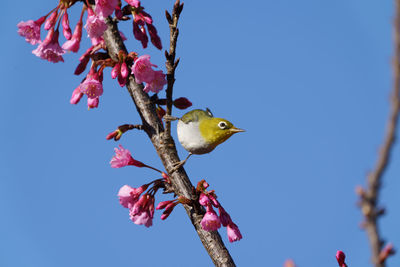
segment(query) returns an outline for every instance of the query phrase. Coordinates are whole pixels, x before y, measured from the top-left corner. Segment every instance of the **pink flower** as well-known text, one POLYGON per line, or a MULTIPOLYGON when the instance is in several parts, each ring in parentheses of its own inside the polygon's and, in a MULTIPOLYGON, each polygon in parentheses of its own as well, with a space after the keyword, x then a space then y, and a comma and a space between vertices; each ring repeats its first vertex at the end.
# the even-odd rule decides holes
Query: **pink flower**
POLYGON ((233 242, 238 241, 243 238, 242 237, 242 236, 237 225, 232 222, 227 226, 227 233, 229 242, 233 242))
POLYGON ((207 211, 204 216, 200 223, 203 229, 207 231, 215 231, 221 227, 220 219, 218 217, 216 213, 212 208, 211 205, 208 205, 207 207, 207 211))
POLYGON ((99 104, 99 97, 91 98, 88 97, 87 102, 88 107, 89 109, 93 108, 97 108, 99 104))
POLYGON ((126 62, 124 61, 121 66, 121 72, 120 70, 121 75, 123 78, 127 78, 127 77, 129 73, 128 72, 128 68, 126 62))
POLYGON ((56 21, 57 23, 58 13, 58 7, 50 16, 45 22, 44 29, 46 30, 50 30, 48 29, 54 28, 56 21))
MULTIPOLYGON (((140 1, 133 10, 134 17, 133 24, 133 31, 135 39, 139 40, 142 44, 143 48, 146 48, 148 43, 148 37, 144 26, 147 25, 147 29, 152 43, 155 47, 161 50, 162 49, 162 45, 160 37, 158 35, 157 30, 152 23, 153 23, 152 17, 147 13, 144 11, 142 7, 140 7, 140 1)), ((137 3, 131 3, 131 5, 135 4, 137 3)))
POLYGON ((68 16, 67 9, 65 9, 64 14, 62 20, 62 24, 64 37, 68 40, 70 40, 72 36, 71 29, 69 25, 69 20, 68 16))
POLYGON ((120 74, 120 63, 116 63, 116 64, 113 68, 111 72, 111 76, 113 80, 114 79, 120 74))
POLYGON ((31 20, 24 22, 22 21, 17 24, 18 30, 18 34, 23 37, 25 37, 25 40, 31 44, 34 45, 41 42, 40 37, 40 28, 43 23, 45 19, 45 17, 41 17, 41 18, 35 21, 31 20))
POLYGON ((136 0, 125 0, 125 2, 126 2, 130 5, 137 8, 140 6, 140 1, 136 0))
POLYGON ((102 36, 107 27, 106 23, 105 23, 103 18, 98 16, 94 14, 92 10, 89 7, 88 12, 88 16, 87 21, 84 27, 85 27, 88 33, 88 36, 91 38, 97 38, 102 36))
POLYGON ((154 76, 153 80, 147 83, 143 90, 146 92, 153 91, 151 92, 157 93, 162 90, 165 84, 167 84, 166 77, 166 75, 160 70, 158 71, 154 71, 154 76))
POLYGON ((199 199, 199 203, 203 206, 207 206, 211 204, 210 200, 207 195, 202 192, 200 195, 199 199))
POLYGON ((192 104, 188 99, 184 97, 180 97, 180 98, 175 99, 173 103, 174 106, 179 109, 185 109, 191 106, 192 106, 192 104))
POLYGON ((123 133, 121 130, 118 129, 110 133, 106 136, 106 140, 115 139, 113 140, 118 141, 121 137, 123 133))
POLYGON ((80 86, 78 86, 73 92, 70 101, 71 104, 77 104, 80 100, 82 98, 83 94, 80 89, 80 86))
POLYGON ((147 227, 153 226, 152 225, 152 221, 153 217, 151 215, 147 210, 143 210, 143 211, 137 214, 131 214, 130 212, 130 218, 135 224, 140 225, 144 225, 147 227))
POLYGON ((85 80, 81 83, 80 88, 82 93, 86 94, 89 98, 96 98, 102 95, 103 93, 103 87, 101 82, 100 81, 98 73, 95 72, 94 69, 91 69, 85 80))
POLYGON ((93 46, 103 46, 104 44, 104 40, 102 36, 97 37, 91 38, 92 47, 93 46))
POLYGON ((42 43, 40 43, 38 47, 34 50, 33 49, 32 53, 41 58, 47 60, 51 62, 56 63, 60 61, 64 61, 62 57, 62 56, 65 52, 60 46, 58 40, 59 34, 58 30, 54 32, 54 29, 52 28, 42 43))
POLYGON ((219 216, 221 223, 224 227, 226 227, 230 224, 233 223, 230 216, 224 209, 221 205, 218 209, 219 209, 219 214, 220 214, 219 216))
POLYGON ((77 75, 79 75, 85 70, 90 59, 90 57, 92 50, 93 47, 91 47, 79 58, 80 62, 75 70, 74 74, 77 75))
POLYGON ((147 24, 147 28, 151 39, 152 44, 157 48, 161 50, 162 49, 162 45, 160 37, 158 36, 156 28, 151 24, 147 24))
POLYGON ((111 160, 110 163, 112 168, 119 168, 124 167, 130 165, 138 167, 146 167, 144 166, 146 165, 141 162, 134 159, 133 158, 129 150, 123 148, 122 145, 119 145, 119 149, 117 148, 113 149, 115 150, 115 154, 111 160))
POLYGON ((147 189, 148 185, 144 185, 138 188, 133 188, 128 185, 123 185, 125 186, 121 187, 118 193, 120 204, 126 208, 132 208, 134 205, 138 200, 140 195, 147 189))
POLYGON ((62 47, 63 49, 74 52, 78 52, 80 45, 82 34, 82 29, 83 25, 82 21, 79 21, 76 26, 74 30, 74 32, 71 39, 65 42, 62 47))
POLYGON ((147 194, 144 194, 130 209, 130 217, 132 221, 136 224, 140 225, 144 225, 149 228, 152 224, 152 220, 154 215, 154 197, 151 196, 147 194))
POLYGON ((143 23, 138 23, 134 21, 133 24, 133 31, 135 39, 139 40, 142 44, 142 47, 145 48, 146 48, 148 43, 148 39, 145 28, 144 27, 143 23))
POLYGON ((126 76, 125 78, 120 74, 119 76, 118 74, 118 79, 117 79, 120 86, 123 87, 125 86, 127 80, 126 76))
POLYGON ((147 83, 151 82, 154 78, 154 73, 155 71, 151 68, 153 67, 157 67, 157 66, 151 63, 150 60, 150 56, 148 55, 143 55, 136 59, 133 65, 132 70, 132 74, 134 74, 136 82, 139 83, 145 82, 147 83))
POLYGON ((345 257, 346 257, 343 251, 338 250, 336 254, 336 258, 338 263, 340 267, 347 267, 346 263, 345 262, 345 257))
POLYGON ((95 2, 96 6, 95 9, 95 13, 98 14, 103 17, 107 17, 111 15, 114 11, 116 7, 118 4, 118 0, 96 0, 95 2))
POLYGON ((177 200, 168 200, 170 201, 166 201, 160 202, 156 208, 157 210, 161 209, 165 209, 162 215, 161 214, 161 219, 164 220, 170 215, 174 208, 174 207, 179 203, 175 201, 177 200))
POLYGON ((166 201, 161 202, 157 205, 156 210, 157 210, 166 208, 168 205, 174 202, 173 200, 168 200, 166 201))

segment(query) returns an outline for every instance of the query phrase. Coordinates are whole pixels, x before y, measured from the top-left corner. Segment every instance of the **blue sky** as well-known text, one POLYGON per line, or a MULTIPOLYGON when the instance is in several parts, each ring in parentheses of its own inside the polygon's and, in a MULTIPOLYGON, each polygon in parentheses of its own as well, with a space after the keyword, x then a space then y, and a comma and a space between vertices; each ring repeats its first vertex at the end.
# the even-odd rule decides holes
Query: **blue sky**
MULTIPOLYGON (((193 183, 205 178, 243 233, 243 241, 229 244, 224 228, 220 233, 238 266, 281 266, 286 258, 293 258, 299 267, 336 266, 335 253, 339 248, 346 253, 349 266, 367 266, 369 262, 369 247, 365 233, 359 227, 362 218, 356 204, 355 186, 365 182, 365 176, 374 164, 386 123, 392 78, 391 74, 393 1, 352 0, 326 1, 235 1, 186 1, 181 20, 177 52, 181 60, 176 76, 174 95, 188 97, 196 108, 210 107, 215 116, 227 118, 248 132, 236 135, 208 155, 192 157, 185 167, 193 183)), ((158 177, 150 170, 134 168, 112 169, 108 164, 117 143, 105 140, 105 135, 123 123, 139 123, 139 118, 126 90, 110 79, 108 69, 104 83, 105 90, 98 109, 88 111, 84 103, 74 106, 68 103, 71 93, 84 77, 72 75, 80 55, 90 44, 84 39, 80 53, 65 55, 65 63, 52 64, 39 59, 30 52, 35 48, 17 35, 16 25, 20 20, 36 19, 55 7, 56 1, 45 0, 40 3, 29 1, 6 1, 1 21, 3 37, 0 47, 3 52, 1 68, 3 95, 0 101, 1 122, 0 183, 0 266, 10 267, 97 266, 208 266, 212 265, 182 207, 178 207, 166 221, 160 221, 158 212, 151 228, 135 225, 129 220, 128 211, 120 206, 116 194, 122 185, 138 186, 158 177)), ((381 203, 389 212, 380 220, 383 237, 399 247, 400 212, 398 208, 400 147, 396 145, 391 164, 384 178, 381 203)), ((131 131, 118 142, 132 151, 135 158, 161 169, 161 163, 144 133, 131 131)), ((152 14, 165 48, 168 43, 168 26, 163 16, 165 9, 172 7, 173 1, 143 1, 142 5, 152 14)), ((127 49, 143 54, 150 54, 153 62, 165 70, 163 53, 151 47, 144 51, 132 35, 132 24, 121 22, 121 30, 128 36, 127 49)), ((79 15, 79 7, 74 7, 69 19, 75 24, 79 15)), ((396 256, 388 260, 389 266, 400 265, 400 258, 396 256)), ((186 151, 178 146, 181 157, 186 156, 186 151)), ((185 113, 175 110, 176 117, 185 113)), ((162 195, 157 201, 169 199, 162 195)))

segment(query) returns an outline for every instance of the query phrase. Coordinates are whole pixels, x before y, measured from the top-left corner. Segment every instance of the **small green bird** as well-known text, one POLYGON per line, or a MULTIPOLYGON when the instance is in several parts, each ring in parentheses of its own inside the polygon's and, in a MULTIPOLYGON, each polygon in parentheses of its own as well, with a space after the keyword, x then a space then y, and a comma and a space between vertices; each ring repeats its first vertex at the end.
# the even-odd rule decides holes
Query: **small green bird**
POLYGON ((181 144, 189 153, 188 157, 185 160, 178 163, 174 170, 182 166, 192 154, 205 154, 212 151, 220 144, 224 142, 234 134, 240 132, 244 132, 244 130, 235 127, 232 123, 225 119, 219 118, 215 118, 209 109, 207 107, 206 111, 199 109, 192 110, 181 117, 178 122, 177 127, 178 140, 181 144))

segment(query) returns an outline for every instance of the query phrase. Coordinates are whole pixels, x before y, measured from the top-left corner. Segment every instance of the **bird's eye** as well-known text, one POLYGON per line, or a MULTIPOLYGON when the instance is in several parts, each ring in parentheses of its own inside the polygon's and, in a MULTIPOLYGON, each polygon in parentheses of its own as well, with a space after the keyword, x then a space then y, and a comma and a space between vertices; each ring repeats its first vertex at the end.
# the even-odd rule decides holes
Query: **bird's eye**
POLYGON ((218 123, 219 128, 224 129, 228 126, 227 125, 224 121, 222 121, 218 123))

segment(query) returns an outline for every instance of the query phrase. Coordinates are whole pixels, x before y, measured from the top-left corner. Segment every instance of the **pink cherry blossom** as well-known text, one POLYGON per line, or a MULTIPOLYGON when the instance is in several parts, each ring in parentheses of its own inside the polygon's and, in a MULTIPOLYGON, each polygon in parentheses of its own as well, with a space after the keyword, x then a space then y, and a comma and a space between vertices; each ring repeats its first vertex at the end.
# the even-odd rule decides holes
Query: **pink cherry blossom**
POLYGON ((40 37, 40 28, 43 23, 45 19, 45 17, 41 17, 41 18, 35 21, 31 20, 27 21, 26 22, 22 21, 17 24, 18 30, 18 34, 25 38, 26 41, 33 45, 34 45, 41 42, 40 37))
POLYGON ((217 215, 215 211, 212 209, 211 205, 208 205, 207 207, 207 211, 204 216, 200 223, 203 229, 207 231, 214 231, 220 228, 221 226, 220 220, 217 215))
POLYGON ((77 104, 80 100, 84 94, 81 92, 80 87, 79 85, 73 92, 70 101, 71 104, 77 104))
POLYGON ((157 48, 161 50, 162 49, 162 45, 160 37, 158 36, 156 28, 151 24, 147 24, 147 28, 151 39, 152 44, 157 48))
POLYGON ((210 201, 210 200, 207 195, 202 192, 201 191, 199 199, 199 203, 203 206, 207 206, 211 204, 210 201))
POLYGON ((232 222, 227 226, 227 233, 229 242, 233 242, 238 241, 243 238, 242 237, 242 236, 237 225, 232 222))
POLYGON ((69 25, 69 20, 67 11, 65 8, 64 14, 62 20, 63 33, 64 37, 68 40, 70 40, 72 36, 71 29, 69 25))
POLYGON ((130 5, 137 8, 140 6, 140 1, 136 0, 125 0, 125 2, 126 2, 130 5))
POLYGON ((147 194, 144 194, 130 209, 130 217, 132 221, 136 224, 140 225, 144 225, 149 228, 152 224, 152 220, 154 215, 154 197, 151 196, 147 194))
POLYGON ((135 224, 140 225, 144 225, 147 227, 153 226, 152 225, 152 220, 153 218, 149 212, 150 211, 144 210, 137 214, 131 214, 130 212, 130 218, 135 224))
POLYGON ((74 32, 71 39, 67 41, 63 44, 62 48, 68 51, 77 52, 79 51, 82 34, 82 29, 83 25, 82 21, 79 21, 76 26, 74 30, 74 32))
POLYGON ((99 97, 91 98, 88 97, 87 102, 88 108, 90 109, 97 108, 99 104, 99 97))
POLYGON ((133 188, 128 185, 123 185, 120 189, 118 193, 120 204, 126 208, 132 208, 134 205, 138 200, 140 195, 146 190, 148 186, 144 185, 138 188, 133 188))
POLYGON ((142 23, 142 25, 147 24, 152 24, 153 22, 151 15, 146 12, 143 9, 145 8, 137 8, 134 13, 134 20, 135 22, 142 23))
POLYGON ((129 74, 128 72, 128 68, 126 62, 124 61, 121 66, 121 74, 123 78, 127 78, 128 74, 129 74))
POLYGON ((173 203, 173 200, 166 200, 168 201, 163 201, 161 202, 157 205, 156 210, 162 209, 166 208, 169 204, 173 203))
POLYGON ((166 75, 160 70, 158 71, 154 71, 154 77, 152 81, 148 82, 143 90, 146 92, 153 91, 151 92, 157 93, 162 90, 165 84, 167 84, 166 75))
POLYGON ((103 87, 98 74, 92 69, 91 70, 85 80, 80 86, 81 92, 85 94, 90 98, 95 98, 101 96, 103 93, 103 87))
POLYGON ((87 31, 90 38, 97 38, 102 36, 104 32, 107 28, 107 26, 105 22, 103 17, 100 17, 93 13, 93 12, 89 7, 88 12, 88 16, 87 21, 84 27, 87 31))
POLYGON ((111 72, 111 76, 113 80, 114 79, 120 74, 120 65, 121 67, 120 63, 116 63, 116 64, 113 68, 111 72))
POLYGON ((166 206, 164 211, 161 217, 162 220, 165 220, 172 212, 174 208, 178 203, 179 202, 173 202, 171 203, 166 206))
POLYGON ((224 227, 226 227, 231 223, 233 223, 229 214, 226 212, 222 206, 221 206, 217 209, 219 209, 219 216, 221 223, 224 227))
POLYGON ((57 23, 58 13, 58 7, 50 16, 45 22, 44 27, 45 30, 50 30, 48 29, 54 28, 56 21, 57 23))
POLYGON ((60 46, 58 40, 59 34, 58 30, 54 32, 54 31, 53 27, 49 32, 44 41, 41 43, 39 45, 36 49, 32 51, 32 53, 41 58, 47 60, 51 62, 56 63, 60 61, 64 61, 62 57, 62 56, 65 52, 60 46))
POLYGON ((157 67, 157 66, 151 63, 150 60, 150 56, 148 55, 143 55, 136 59, 133 65, 132 70, 132 74, 134 74, 136 82, 138 83, 147 82, 145 83, 151 82, 154 78, 154 73, 155 71, 151 68, 153 67, 157 67))
POLYGON ((118 74, 118 82, 121 87, 124 87, 126 83, 127 79, 126 77, 124 78, 121 74, 121 72, 119 76, 118 74))
POLYGON ((141 162, 134 159, 133 158, 129 150, 122 147, 122 145, 119 145, 119 149, 117 148, 113 149, 115 150, 115 154, 111 160, 110 163, 112 168, 119 168, 124 167, 130 165, 138 167, 146 167, 144 166, 146 165, 141 162))
POLYGON ((144 27, 143 23, 138 23, 134 21, 133 24, 133 31, 135 39, 141 42, 143 48, 147 48, 148 40, 148 39, 145 28, 144 27))
POLYGON ((118 4, 118 0, 96 0, 95 2, 96 6, 95 9, 95 13, 103 17, 107 17, 111 15, 114 11, 116 7, 118 4))
POLYGON ((336 258, 338 263, 340 267, 347 267, 347 263, 346 265, 345 260, 346 257, 343 251, 338 250, 336 254, 336 258))

